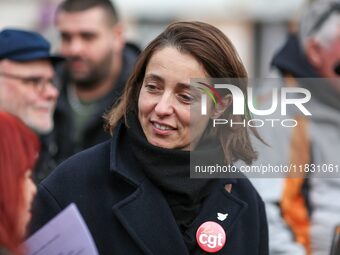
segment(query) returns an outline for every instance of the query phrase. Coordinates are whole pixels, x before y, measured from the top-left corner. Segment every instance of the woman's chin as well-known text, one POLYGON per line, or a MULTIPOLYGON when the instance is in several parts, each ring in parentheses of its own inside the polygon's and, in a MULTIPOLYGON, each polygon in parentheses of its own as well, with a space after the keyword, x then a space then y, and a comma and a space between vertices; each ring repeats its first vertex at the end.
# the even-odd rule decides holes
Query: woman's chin
POLYGON ((148 142, 154 146, 166 149, 171 149, 186 150, 190 150, 190 144, 185 146, 185 145, 175 143, 172 141, 166 141, 162 139, 159 139, 147 138, 148 142))
POLYGON ((174 145, 173 145, 166 141, 160 139, 156 139, 150 138, 152 139, 148 139, 148 142, 154 146, 159 147, 166 149, 174 149, 174 145))

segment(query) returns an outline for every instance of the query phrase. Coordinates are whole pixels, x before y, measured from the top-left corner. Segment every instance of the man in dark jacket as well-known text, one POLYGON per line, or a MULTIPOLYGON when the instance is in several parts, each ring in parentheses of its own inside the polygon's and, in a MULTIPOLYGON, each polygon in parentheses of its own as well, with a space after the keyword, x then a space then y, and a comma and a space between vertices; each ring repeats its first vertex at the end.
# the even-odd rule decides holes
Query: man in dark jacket
POLYGON ((44 138, 46 142, 43 147, 43 154, 36 171, 36 181, 39 182, 44 178, 54 169, 56 165, 75 153, 107 139, 109 135, 104 132, 102 116, 109 107, 116 102, 123 90, 125 83, 134 64, 136 58, 139 53, 139 49, 131 44, 125 44, 122 32, 122 27, 118 20, 116 11, 109 0, 65 0, 58 8, 56 16, 56 25, 61 35, 61 54, 67 58, 65 66, 59 71, 62 88, 54 117, 55 123, 55 128, 52 135, 44 138))

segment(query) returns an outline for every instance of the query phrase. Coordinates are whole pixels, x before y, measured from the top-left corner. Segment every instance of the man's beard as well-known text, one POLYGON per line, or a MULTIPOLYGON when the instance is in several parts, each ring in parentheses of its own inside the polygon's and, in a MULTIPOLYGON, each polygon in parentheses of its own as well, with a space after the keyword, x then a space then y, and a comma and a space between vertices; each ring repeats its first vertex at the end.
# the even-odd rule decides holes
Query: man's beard
MULTIPOLYGON (((89 91, 95 89, 98 85, 99 87, 100 83, 109 77, 112 71, 113 61, 113 53, 112 51, 107 53, 103 59, 98 63, 97 64, 92 66, 87 74, 82 77, 76 77, 72 72, 71 68, 67 68, 67 71, 70 78, 73 81, 77 88, 89 91)), ((69 61, 81 59, 81 57, 74 57, 69 60, 69 61)))

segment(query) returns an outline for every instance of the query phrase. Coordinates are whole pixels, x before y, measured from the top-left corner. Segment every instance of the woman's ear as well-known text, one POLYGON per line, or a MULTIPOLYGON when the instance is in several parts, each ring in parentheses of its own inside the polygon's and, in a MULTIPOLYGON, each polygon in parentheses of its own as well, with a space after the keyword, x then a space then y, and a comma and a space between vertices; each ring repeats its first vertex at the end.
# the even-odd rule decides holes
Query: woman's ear
POLYGON ((215 119, 220 117, 230 106, 231 105, 233 100, 232 101, 232 96, 230 93, 222 98, 222 107, 219 103, 217 107, 212 113, 211 119, 215 119))

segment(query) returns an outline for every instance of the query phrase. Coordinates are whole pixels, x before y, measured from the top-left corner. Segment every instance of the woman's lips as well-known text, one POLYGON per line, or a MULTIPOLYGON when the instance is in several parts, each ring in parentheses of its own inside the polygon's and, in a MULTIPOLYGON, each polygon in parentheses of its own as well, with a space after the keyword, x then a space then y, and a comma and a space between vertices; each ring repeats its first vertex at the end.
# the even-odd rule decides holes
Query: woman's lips
POLYGON ((167 135, 171 134, 176 131, 176 128, 173 127, 169 125, 162 123, 154 121, 151 121, 152 128, 155 134, 160 135, 167 135))

